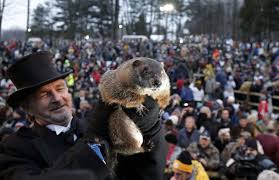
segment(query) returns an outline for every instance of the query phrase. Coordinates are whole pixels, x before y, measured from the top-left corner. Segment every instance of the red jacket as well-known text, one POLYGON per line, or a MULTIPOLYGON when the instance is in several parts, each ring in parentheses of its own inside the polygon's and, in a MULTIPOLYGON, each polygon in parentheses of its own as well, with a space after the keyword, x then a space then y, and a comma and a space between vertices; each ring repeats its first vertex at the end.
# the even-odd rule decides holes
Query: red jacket
POLYGON ((268 112, 268 102, 265 100, 261 100, 258 107, 258 118, 261 120, 264 118, 265 114, 269 113, 268 112))
POLYGON ((99 84, 101 77, 101 75, 99 71, 94 71, 94 73, 93 71, 91 75, 94 80, 95 80, 96 84, 99 84))
POLYGON ((278 167, 279 165, 279 137, 277 136, 272 135, 268 134, 261 134, 256 137, 256 139, 262 144, 265 155, 269 157, 278 167))

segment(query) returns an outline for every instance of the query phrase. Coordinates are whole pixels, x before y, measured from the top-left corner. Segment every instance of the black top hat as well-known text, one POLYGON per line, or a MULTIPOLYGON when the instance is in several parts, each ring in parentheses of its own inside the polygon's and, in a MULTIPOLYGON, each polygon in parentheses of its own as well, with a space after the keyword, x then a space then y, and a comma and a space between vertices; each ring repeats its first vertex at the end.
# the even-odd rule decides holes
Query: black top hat
POLYGON ((70 71, 62 74, 57 71, 52 61, 52 54, 45 51, 35 53, 31 54, 24 57, 15 62, 8 70, 8 75, 16 87, 18 89, 8 97, 7 102, 12 108, 18 107, 27 96, 36 90, 40 87, 50 82, 54 81, 58 79, 64 78, 72 72, 70 71))

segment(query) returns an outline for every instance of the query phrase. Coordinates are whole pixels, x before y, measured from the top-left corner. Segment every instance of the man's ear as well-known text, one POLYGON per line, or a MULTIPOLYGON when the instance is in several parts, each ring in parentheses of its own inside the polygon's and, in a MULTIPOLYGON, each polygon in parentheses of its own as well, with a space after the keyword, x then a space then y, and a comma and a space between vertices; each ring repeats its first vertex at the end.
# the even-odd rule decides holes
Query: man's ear
POLYGON ((32 106, 31 108, 32 100, 32 96, 31 95, 27 97, 24 99, 24 100, 20 105, 21 108, 25 111, 27 115, 33 116, 34 114, 32 111, 32 106))
POLYGON ((20 107, 26 112, 27 120, 28 120, 33 123, 35 121, 35 117, 34 114, 31 109, 30 104, 26 101, 23 103, 22 103, 20 107))

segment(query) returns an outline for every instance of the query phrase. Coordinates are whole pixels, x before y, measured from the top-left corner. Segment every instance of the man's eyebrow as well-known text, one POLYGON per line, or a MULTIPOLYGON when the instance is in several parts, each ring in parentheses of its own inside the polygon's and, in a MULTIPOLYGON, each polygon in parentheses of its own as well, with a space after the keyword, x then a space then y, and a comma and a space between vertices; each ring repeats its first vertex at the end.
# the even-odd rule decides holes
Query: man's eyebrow
POLYGON ((47 90, 43 89, 36 92, 37 97, 38 96, 43 95, 41 94, 47 93, 47 90))
POLYGON ((56 88, 59 87, 66 87, 65 83, 60 83, 55 86, 56 88))
POLYGON ((44 88, 42 87, 38 89, 37 92, 39 94, 47 91, 48 88, 46 87, 44 88))

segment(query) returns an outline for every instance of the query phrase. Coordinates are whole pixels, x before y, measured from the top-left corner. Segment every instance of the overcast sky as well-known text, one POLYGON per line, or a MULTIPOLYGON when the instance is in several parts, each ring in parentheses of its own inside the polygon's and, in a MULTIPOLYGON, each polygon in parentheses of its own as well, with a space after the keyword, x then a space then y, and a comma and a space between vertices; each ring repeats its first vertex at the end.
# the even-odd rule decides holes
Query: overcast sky
MULTIPOLYGON (((20 28, 25 30, 26 29, 27 15, 27 0, 6 0, 6 2, 7 6, 5 7, 3 17, 2 28, 5 30, 13 28, 20 28)), ((30 20, 31 22, 33 10, 37 7, 38 4, 43 3, 50 0, 30 0, 30 20)))

